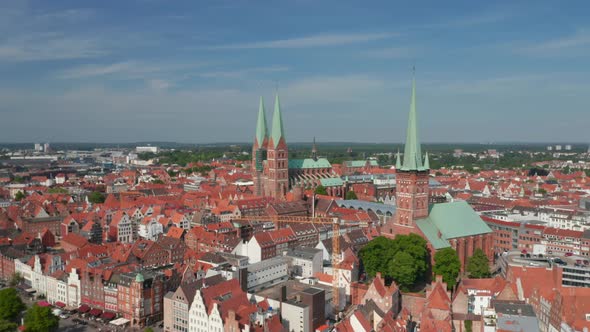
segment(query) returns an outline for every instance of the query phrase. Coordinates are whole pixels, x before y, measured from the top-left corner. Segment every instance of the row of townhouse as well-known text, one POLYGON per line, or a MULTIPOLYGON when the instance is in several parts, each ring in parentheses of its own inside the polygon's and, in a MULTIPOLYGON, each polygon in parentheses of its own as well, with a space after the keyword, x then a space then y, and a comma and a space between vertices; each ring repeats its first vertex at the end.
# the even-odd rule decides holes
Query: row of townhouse
POLYGON ((24 283, 35 291, 38 296, 42 295, 51 303, 55 303, 60 302, 72 308, 76 308, 81 304, 80 281, 79 269, 73 264, 64 265, 65 263, 60 255, 54 255, 44 254, 31 257, 30 256, 14 260, 15 267, 14 272, 20 274, 24 279, 24 283))
POLYGON ((513 250, 525 250, 529 252, 533 251, 535 245, 540 245, 543 247, 542 251, 557 253, 571 253, 575 255, 586 256, 590 256, 590 230, 583 231, 579 231, 555 228, 536 224, 529 224, 525 222, 506 221, 496 219, 482 215, 482 218, 494 232, 494 253, 499 254, 513 250))

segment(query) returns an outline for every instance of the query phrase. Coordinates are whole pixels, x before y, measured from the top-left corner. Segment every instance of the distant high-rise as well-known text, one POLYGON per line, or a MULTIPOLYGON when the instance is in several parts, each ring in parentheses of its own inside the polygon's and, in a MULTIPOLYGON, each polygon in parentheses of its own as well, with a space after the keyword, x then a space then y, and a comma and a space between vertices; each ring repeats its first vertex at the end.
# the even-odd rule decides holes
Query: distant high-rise
POLYGON ((572 150, 572 146, 568 144, 569 145, 565 145, 565 150, 569 151, 572 150))
POLYGON ((555 145, 555 150, 558 151, 562 150, 562 146, 560 145, 555 145))

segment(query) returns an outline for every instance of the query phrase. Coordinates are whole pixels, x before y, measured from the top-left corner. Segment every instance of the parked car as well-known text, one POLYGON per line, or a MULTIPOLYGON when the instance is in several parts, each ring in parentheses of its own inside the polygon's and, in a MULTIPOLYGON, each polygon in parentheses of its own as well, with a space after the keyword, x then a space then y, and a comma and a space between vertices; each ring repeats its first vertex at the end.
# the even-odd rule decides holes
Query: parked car
POLYGON ((574 255, 572 254, 574 253, 569 252, 565 253, 565 255, 566 257, 570 257, 574 255))

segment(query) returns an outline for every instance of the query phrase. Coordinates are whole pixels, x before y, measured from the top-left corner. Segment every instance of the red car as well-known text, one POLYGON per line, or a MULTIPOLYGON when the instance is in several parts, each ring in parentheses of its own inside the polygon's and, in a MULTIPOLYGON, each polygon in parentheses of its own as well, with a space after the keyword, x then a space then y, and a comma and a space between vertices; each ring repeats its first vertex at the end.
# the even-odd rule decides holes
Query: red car
POLYGON ((566 255, 564 256, 568 257, 573 256, 573 253, 569 252, 568 252, 564 254, 566 255))

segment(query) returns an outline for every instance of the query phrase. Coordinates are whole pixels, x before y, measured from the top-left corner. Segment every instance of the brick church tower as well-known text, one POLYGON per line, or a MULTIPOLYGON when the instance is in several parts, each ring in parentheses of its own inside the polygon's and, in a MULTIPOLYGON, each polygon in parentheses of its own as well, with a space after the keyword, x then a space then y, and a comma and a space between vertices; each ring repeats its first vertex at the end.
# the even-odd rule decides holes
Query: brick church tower
POLYGON ((428 217, 429 207, 429 162, 427 153, 423 160, 422 157, 417 125, 415 80, 413 80, 411 102, 403 160, 403 164, 400 160, 399 152, 397 155, 396 166, 396 201, 397 207, 396 214, 384 227, 382 231, 383 235, 392 237, 396 234, 407 234, 416 232, 416 227, 415 220, 428 217))
POLYGON ((266 195, 278 199, 284 199, 289 189, 288 160, 288 149, 284 133, 283 123, 281 114, 279 97, 277 93, 275 101, 271 134, 268 141, 267 156, 267 164, 268 170, 266 182, 266 195))
POLYGON ((268 133, 264 105, 263 100, 261 96, 255 136, 252 151, 252 173, 255 191, 255 195, 272 197, 276 199, 284 199, 286 194, 289 190, 288 153, 288 149, 285 137, 278 93, 275 102, 271 133, 269 137, 268 133))
POLYGON ((254 186, 254 193, 259 196, 264 195, 264 162, 267 156, 268 134, 263 98, 260 96, 260 101, 259 110, 256 129, 256 133, 254 139, 252 151, 252 171, 254 186))

